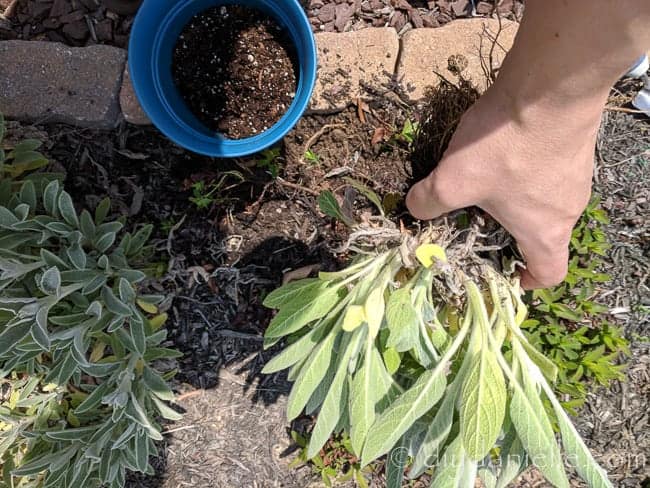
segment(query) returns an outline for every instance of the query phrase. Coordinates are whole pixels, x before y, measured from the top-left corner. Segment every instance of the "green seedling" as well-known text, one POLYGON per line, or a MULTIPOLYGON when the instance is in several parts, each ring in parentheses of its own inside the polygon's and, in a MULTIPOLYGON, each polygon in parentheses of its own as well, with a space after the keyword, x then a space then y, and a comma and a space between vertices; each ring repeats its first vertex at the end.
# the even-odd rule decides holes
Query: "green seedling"
POLYGON ((256 164, 258 168, 267 169, 272 178, 277 178, 279 174, 280 168, 280 164, 279 166, 281 152, 280 148, 273 148, 262 151, 260 156, 257 160, 256 164))
POLYGON ((194 182, 191 186, 192 195, 188 200, 200 210, 209 209, 216 205, 224 202, 228 199, 225 195, 227 191, 235 187, 246 179, 240 172, 234 171, 228 171, 221 174, 219 178, 208 182, 202 180, 194 182))
POLYGON ((310 149, 309 149, 305 152, 304 157, 304 159, 310 163, 310 164, 315 165, 320 163, 320 156, 310 149))

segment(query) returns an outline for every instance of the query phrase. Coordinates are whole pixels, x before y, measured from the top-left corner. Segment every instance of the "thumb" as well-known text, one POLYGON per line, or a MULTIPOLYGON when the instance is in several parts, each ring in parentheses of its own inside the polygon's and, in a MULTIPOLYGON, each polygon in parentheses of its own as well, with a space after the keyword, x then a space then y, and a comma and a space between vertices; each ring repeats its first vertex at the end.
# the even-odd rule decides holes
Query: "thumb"
POLYGON ((569 253, 568 244, 564 245, 561 244, 550 248, 545 248, 535 245, 526 247, 519 242, 521 249, 526 261, 526 269, 521 272, 521 286, 525 289, 529 290, 543 288, 554 286, 562 282, 566 276, 568 268, 569 253))
POLYGON ((453 182, 442 181, 438 168, 427 177, 412 187, 406 198, 406 204, 409 211, 415 218, 422 220, 432 219, 456 209, 466 206, 464 203, 456 199, 453 194, 455 186, 453 182))

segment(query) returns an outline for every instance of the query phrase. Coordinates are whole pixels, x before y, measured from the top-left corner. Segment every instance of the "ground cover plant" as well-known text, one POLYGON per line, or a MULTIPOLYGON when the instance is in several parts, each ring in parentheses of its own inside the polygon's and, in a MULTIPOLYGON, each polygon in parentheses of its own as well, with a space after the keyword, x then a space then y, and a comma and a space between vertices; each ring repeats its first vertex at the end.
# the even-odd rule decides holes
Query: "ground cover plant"
MULTIPOLYGON (((43 156, 35 152, 37 141, 25 141, 15 146, 0 165, 4 177, 0 183, 0 466, 2 487, 123 487, 127 471, 153 472, 148 459, 156 454, 155 442, 162 439, 158 418, 177 419, 181 417, 165 403, 173 398, 165 373, 157 370, 155 360, 179 355, 174 351, 160 346, 167 333, 162 327, 167 316, 156 313, 159 297, 140 294, 138 284, 146 275, 135 266, 142 263, 151 226, 143 226, 134 233, 123 233, 124 222, 107 220, 111 204, 106 198, 91 215, 86 209, 78 214, 58 178, 34 174, 17 181, 21 169, 43 166, 43 156)), ((5 128, 0 122, 0 143, 5 128)))

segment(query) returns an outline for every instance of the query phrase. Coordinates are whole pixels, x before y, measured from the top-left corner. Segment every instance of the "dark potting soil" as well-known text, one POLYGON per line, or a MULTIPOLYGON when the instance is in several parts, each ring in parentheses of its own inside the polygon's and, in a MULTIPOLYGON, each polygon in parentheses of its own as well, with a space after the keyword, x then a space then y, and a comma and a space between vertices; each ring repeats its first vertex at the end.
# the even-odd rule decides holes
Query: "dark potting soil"
POLYGON ((174 80, 183 98, 196 117, 209 129, 232 139, 238 139, 255 135, 267 129, 279 120, 289 107, 295 94, 297 82, 295 49, 288 33, 271 18, 259 11, 232 5, 211 8, 195 16, 183 30, 174 49, 172 71, 174 80))

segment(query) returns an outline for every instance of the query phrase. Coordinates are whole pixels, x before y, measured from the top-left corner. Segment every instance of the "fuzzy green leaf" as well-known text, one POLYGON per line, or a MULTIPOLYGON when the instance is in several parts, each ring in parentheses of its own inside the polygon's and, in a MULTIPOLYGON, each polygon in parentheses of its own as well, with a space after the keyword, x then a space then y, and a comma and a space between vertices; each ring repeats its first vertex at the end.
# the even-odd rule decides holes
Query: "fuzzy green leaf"
POLYGON ((262 371, 263 374, 271 374, 288 368, 295 364, 310 354, 316 345, 328 330, 325 323, 321 323, 302 337, 287 347, 281 352, 271 359, 265 366, 262 371))
POLYGON ((130 316, 132 313, 131 309, 125 304, 117 298, 110 287, 104 286, 101 293, 102 298, 108 310, 113 313, 120 316, 130 316))
POLYGON ((109 213, 111 208, 111 204, 110 200, 107 196, 99 203, 95 210, 95 223, 97 226, 102 225, 109 213))
POLYGON ((301 369, 300 374, 292 388, 287 403, 287 417, 289 422, 299 416, 312 394, 316 389, 326 374, 331 365, 334 347, 337 340, 342 333, 339 329, 337 332, 331 332, 319 345, 301 369))
POLYGON ((471 460, 478 461, 483 459, 494 445, 500 432, 505 414, 506 398, 506 389, 503 374, 493 353, 484 348, 479 354, 477 360, 471 365, 461 390, 460 413, 461 438, 463 443, 463 448, 471 460))
POLYGON ((74 228, 78 228, 79 222, 77 214, 73 204, 72 199, 68 193, 62 190, 58 198, 58 208, 60 213, 63 218, 68 224, 74 228))
POLYGON ((61 275, 59 271, 56 267, 51 267, 43 273, 40 282, 40 287, 43 292, 49 295, 56 295, 59 293, 61 285, 61 275))
POLYGON ((416 455, 408 475, 412 479, 418 477, 436 461, 436 456, 446 441, 452 427, 456 399, 459 391, 458 385, 461 384, 456 382, 447 389, 443 400, 427 430, 425 437, 416 455))
POLYGON ((328 288, 324 287, 313 289, 300 295, 300 300, 293 301, 284 306, 273 319, 265 333, 265 337, 270 338, 279 338, 295 332, 308 324, 325 316, 337 303, 340 299, 339 290, 335 287, 328 288))
POLYGON ((435 474, 431 484, 431 488, 474 488, 475 484, 476 472, 477 465, 466 457, 462 445, 462 441, 459 436, 450 444, 441 456, 442 461, 437 466, 434 473, 435 474))
POLYGON ((16 346, 19 342, 29 334, 32 327, 32 321, 28 319, 22 321, 11 327, 4 330, 0 335, 0 358, 16 346))
POLYGON ((418 320, 417 314, 411 299, 411 289, 407 287, 401 288, 393 292, 387 302, 386 315, 386 320, 390 333, 387 343, 387 347, 392 347, 399 352, 404 352, 410 350, 415 346, 419 339, 418 320))
POLYGON ((372 373, 373 367, 372 363, 375 356, 373 354, 374 345, 372 339, 368 337, 362 364, 352 379, 350 403, 350 419, 351 423, 350 438, 354 453, 360 455, 368 431, 375 420, 375 405, 377 401, 375 391, 377 378, 373 378, 372 373))
POLYGON ((319 291, 323 286, 323 281, 317 278, 308 278, 306 279, 290 282, 271 292, 263 301, 263 305, 268 308, 279 309, 296 301, 301 302, 305 302, 304 296, 312 298, 314 291, 319 291))
POLYGON ((542 402, 534 388, 528 388, 526 392, 519 388, 514 388, 509 411, 511 419, 515 427, 517 434, 529 457, 531 462, 537 466, 548 481, 560 488, 565 488, 569 486, 568 480, 564 472, 561 455, 550 423, 547 417, 542 402))
POLYGON ((552 405, 556 415, 561 434, 563 446, 569 460, 569 464, 574 467, 583 480, 585 480, 590 488, 612 488, 612 485, 607 476, 607 474, 598 464, 594 459, 563 408, 548 385, 544 383, 543 387, 552 405))
POLYGON ((359 329, 354 334, 352 338, 347 344, 343 352, 337 357, 338 367, 324 402, 319 413, 316 424, 312 432, 310 442, 307 451, 307 458, 312 458, 318 453, 330 436, 347 407, 348 397, 348 385, 347 378, 348 364, 359 343, 364 337, 363 331, 359 329))
POLYGON ((412 425, 438 402, 444 392, 446 385, 445 371, 443 367, 438 367, 433 370, 426 371, 421 375, 413 386, 404 393, 379 416, 369 431, 362 453, 362 464, 366 465, 389 451, 412 425))

